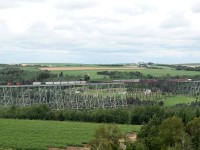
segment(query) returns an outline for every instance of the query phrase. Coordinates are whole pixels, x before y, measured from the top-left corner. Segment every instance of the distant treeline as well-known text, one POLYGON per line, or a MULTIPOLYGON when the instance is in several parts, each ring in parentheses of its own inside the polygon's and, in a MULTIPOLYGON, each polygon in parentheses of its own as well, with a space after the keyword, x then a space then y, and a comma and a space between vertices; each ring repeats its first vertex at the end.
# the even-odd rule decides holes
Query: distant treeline
MULTIPOLYGON (((44 65, 36 64, 26 64, 25 67, 50 67, 48 65, 44 65)), ((21 63, 20 66, 23 66, 21 63)))
POLYGON ((109 76, 110 79, 150 79, 155 78, 151 75, 145 75, 140 72, 136 71, 137 72, 129 72, 113 71, 100 71, 102 72, 97 72, 98 75, 104 75, 109 76))
POLYGON ((164 75, 159 77, 154 76, 149 74, 145 75, 142 73, 138 71, 133 72, 129 72, 113 71, 100 71, 96 73, 99 75, 104 75, 105 77, 108 76, 110 80, 119 79, 162 79, 160 80, 165 79, 175 79, 188 78, 196 80, 200 80, 200 75, 191 75, 193 76, 187 75, 180 75, 172 76, 169 74, 164 75))
POLYGON ((18 67, 6 67, 8 68, 1 69, 0 72, 0 80, 1 78, 0 83, 2 85, 9 83, 7 82, 15 83, 19 83, 17 82, 24 83, 30 83, 36 81, 40 81, 51 77, 53 75, 48 71, 36 71, 30 72, 32 71, 27 71, 23 70, 18 67))
POLYGON ((6 67, 10 65, 4 64, 0 64, 0 67, 6 67))
POLYGON ((175 66, 173 67, 177 70, 181 70, 192 71, 200 71, 200 66, 193 67, 185 66, 177 65, 179 66, 175 66))
POLYGON ((44 71, 41 70, 35 71, 22 70, 20 67, 16 67, 10 66, 12 67, 7 67, 3 69, 0 69, 0 85, 4 85, 8 83, 17 84, 15 83, 28 84, 32 84, 32 82, 39 81, 39 82, 54 81, 65 81, 80 80, 84 80, 84 76, 74 76, 65 74, 64 76, 63 72, 61 72, 59 74, 51 73, 51 72, 46 70, 44 71))
POLYGON ((81 110, 73 110, 69 109, 65 110, 58 110, 56 111, 51 109, 45 105, 36 105, 24 107, 20 108, 13 106, 9 108, 0 108, 0 118, 6 118, 29 119, 52 120, 56 120, 65 121, 63 120, 74 121, 95 122, 102 123, 108 123, 131 124, 138 124, 136 125, 146 124, 155 116, 159 117, 161 120, 165 119, 169 117, 176 116, 182 119, 185 124, 190 121, 195 117, 200 117, 200 112, 199 108, 200 106, 200 102, 194 102, 189 105, 185 104, 181 104, 171 107, 149 106, 136 106, 127 108, 107 109, 103 109, 81 110))
POLYGON ((160 67, 155 67, 151 66, 147 68, 152 69, 164 69, 160 67))
POLYGON ((200 71, 200 66, 193 66, 195 67, 181 65, 173 65, 161 64, 157 64, 158 66, 162 66, 174 68, 175 70, 179 70, 192 71, 200 71))
POLYGON ((166 64, 155 64, 158 66, 168 67, 172 67, 174 65, 166 64))

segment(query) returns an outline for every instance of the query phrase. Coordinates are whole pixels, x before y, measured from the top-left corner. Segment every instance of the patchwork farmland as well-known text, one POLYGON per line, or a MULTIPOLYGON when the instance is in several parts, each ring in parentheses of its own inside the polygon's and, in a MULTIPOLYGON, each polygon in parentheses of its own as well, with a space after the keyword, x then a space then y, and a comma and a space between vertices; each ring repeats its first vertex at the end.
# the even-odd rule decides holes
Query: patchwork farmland
POLYGON ((155 65, 147 68, 128 65, 115 67, 111 66, 83 65, 76 65, 66 66, 66 64, 56 64, 49 66, 42 66, 38 63, 37 66, 9 66, 0 68, 0 75, 2 84, 0 90, 0 118, 11 118, 9 119, 0 119, 0 134, 4 136, 0 136, 0 148, 29 149, 65 148, 69 146, 82 146, 89 143, 94 138, 93 134, 102 124, 115 123, 121 130, 123 135, 130 132, 138 132, 140 136, 137 140, 142 143, 143 139, 148 137, 142 137, 143 131, 154 126, 150 125, 156 122, 159 124, 157 128, 169 117, 180 117, 186 125, 195 118, 200 116, 199 109, 199 100, 200 88, 199 79, 200 72, 196 71, 178 70, 174 67, 155 65), (91 77, 86 81, 82 81, 85 75, 91 77), (138 81, 134 83, 121 83, 125 81, 138 81), (70 83, 84 83, 76 86, 70 83), (39 119, 36 121, 29 121, 29 120, 39 119), (43 121, 45 120, 55 120, 53 121, 43 121), (82 123, 84 122, 94 122, 92 123, 82 123), (34 81, 37 85, 33 85, 34 81), (13 82, 8 81, 12 79, 13 82))

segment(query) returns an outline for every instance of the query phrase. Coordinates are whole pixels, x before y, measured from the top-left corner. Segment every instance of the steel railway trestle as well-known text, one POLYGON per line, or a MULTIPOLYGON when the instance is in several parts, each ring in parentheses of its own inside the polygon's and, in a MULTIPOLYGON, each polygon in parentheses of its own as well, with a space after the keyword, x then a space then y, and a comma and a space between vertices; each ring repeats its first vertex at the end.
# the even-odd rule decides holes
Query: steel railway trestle
POLYGON ((0 86, 0 107, 7 107, 13 105, 18 106, 16 107, 28 106, 36 104, 47 104, 50 108, 55 109, 64 109, 68 108, 75 109, 82 109, 99 108, 103 108, 114 107, 112 108, 121 107, 126 107, 127 103, 126 102, 126 95, 122 93, 124 92, 123 84, 109 84, 96 84, 62 85, 31 85, 9 86, 0 86))
POLYGON ((176 94, 181 94, 194 95, 198 96, 200 92, 200 81, 189 81, 187 82, 164 82, 159 84, 157 83, 134 83, 93 83, 74 85, 70 84, 62 85, 18 85, 4 86, 0 86, 0 107, 8 107, 14 105, 18 107, 29 106, 36 104, 44 104, 48 105, 52 109, 82 109, 103 108, 107 108, 128 107, 128 98, 138 98, 142 100, 153 100, 162 99, 168 96, 176 94))

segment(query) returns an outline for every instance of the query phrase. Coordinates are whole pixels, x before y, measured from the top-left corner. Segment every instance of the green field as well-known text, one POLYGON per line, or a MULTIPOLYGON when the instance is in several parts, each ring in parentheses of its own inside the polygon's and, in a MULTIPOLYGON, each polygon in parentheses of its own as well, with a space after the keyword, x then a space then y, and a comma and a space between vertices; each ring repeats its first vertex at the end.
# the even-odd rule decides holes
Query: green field
POLYGON ((194 97, 180 96, 174 96, 176 97, 171 97, 164 100, 164 105, 167 106, 171 106, 181 103, 186 103, 187 104, 195 101, 196 99, 194 97))
POLYGON ((167 75, 167 74, 171 76, 182 75, 187 75, 191 76, 196 75, 200 75, 200 72, 194 71, 186 71, 182 70, 166 69, 147 69, 149 68, 141 70, 140 71, 140 72, 146 75, 148 74, 159 77, 162 76, 167 75))
MULTIPOLYGON (((85 74, 89 74, 92 80, 100 80, 106 78, 108 79, 110 77, 102 75, 97 75, 97 72, 106 71, 104 70, 81 70, 79 71, 62 71, 65 75, 66 74, 76 76, 84 76, 85 74)), ((50 71, 53 73, 57 73, 57 74, 61 72, 61 71, 50 71)), ((113 70, 111 71, 115 71, 116 70, 113 70)), ((121 71, 119 70, 118 70, 117 71, 121 71)))
MULTIPOLYGON (((67 146, 72 145, 77 146, 81 146, 85 143, 89 142, 92 138, 94 132, 96 128, 103 124, 92 123, 70 122, 48 121, 24 120, 4 119, 0 119, 0 147, 3 148, 27 149, 47 149, 50 147, 64 148, 67 146)), ((134 131, 136 131, 136 132, 140 130, 140 126, 138 125, 118 125, 123 134, 134 131)))
MULTIPOLYGON (((142 73, 145 75, 152 75, 156 77, 168 76, 185 75, 192 76, 196 75, 200 75, 200 72, 196 71, 192 71, 176 70, 173 68, 166 66, 153 65, 152 67, 159 68, 159 69, 143 68, 145 69, 132 69, 128 67, 132 66, 133 67, 135 65, 125 65, 125 63, 122 70, 118 69, 123 67, 119 66, 121 67, 113 67, 112 66, 112 70, 109 71, 132 72, 133 72, 137 71, 142 73), (113 69, 114 68, 116 68, 116 70, 113 69), (161 67, 163 69, 160 69, 161 67)), ((109 77, 104 75, 97 75, 97 72, 106 71, 104 70, 79 70, 65 71, 59 70, 61 71, 52 71, 50 72, 58 74, 62 71, 65 74, 77 76, 84 76, 85 74, 89 74, 92 80, 98 80, 109 79, 109 77)), ((91 67, 95 67, 100 68, 105 67, 105 66, 101 66, 94 64, 76 64, 58 63, 38 63, 33 65, 42 65, 52 67, 91 67)), ((29 66, 21 67, 21 69, 25 70, 33 71, 37 71, 42 67, 36 66, 32 66, 34 67, 29 66)), ((0 67, 1 70, 3 68, 1 67, 0 67)), ((108 68, 110 66, 106 66, 108 68)), ((106 70, 108 71, 110 70, 106 70)))
MULTIPOLYGON (((153 67, 163 68, 161 69, 153 69, 149 68, 139 69, 133 69, 119 70, 117 68, 123 68, 121 67, 111 67, 117 69, 115 70, 110 70, 113 71, 128 71, 126 72, 133 71, 138 71, 145 74, 146 75, 148 74, 153 75, 158 77, 161 76, 168 74, 173 76, 178 75, 200 75, 200 72, 196 71, 192 71, 176 70, 173 68, 165 66, 153 65, 153 67)), ((50 63, 46 63, 42 64, 43 63, 37 65, 46 65, 50 67, 96 67, 100 68, 105 66, 101 66, 93 64, 68 64, 50 63)), ((78 70, 80 71, 62 71, 67 74, 77 75, 81 75, 87 73, 91 73, 93 75, 97 73, 95 72, 102 71, 106 71, 104 70, 91 70, 87 71, 83 70, 78 70)), ((39 67, 23 67, 21 68, 26 69, 28 70, 41 68, 39 67)), ((130 67, 135 65, 124 65, 124 68, 130 67)), ((61 72, 59 71, 51 71, 54 72, 61 72)), ((109 67, 108 65, 107 67, 109 67)))
MULTIPOLYGON (((175 70, 169 68, 161 69, 150 69, 147 68, 143 69, 136 69, 130 70, 132 69, 122 70, 109 70, 112 71, 129 72, 133 72, 137 71, 143 73, 144 75, 148 75, 149 74, 158 77, 169 75, 169 76, 184 75, 192 76, 196 75, 200 75, 200 72, 195 71, 191 71, 175 70)), ((60 74, 58 73, 63 72, 65 74, 77 76, 84 76, 85 74, 89 74, 91 78, 92 79, 96 80, 97 79, 104 79, 105 77, 108 78, 108 76, 101 75, 97 75, 97 72, 106 71, 104 70, 80 70, 76 71, 72 70, 73 71, 50 71, 53 73, 60 74)), ((37 71, 40 70, 36 67, 20 67, 24 70, 35 71, 37 71)))
MULTIPOLYGON (((171 76, 182 75, 194 76, 195 75, 200 75, 200 72, 194 71, 183 71, 167 69, 150 69, 146 68, 144 69, 140 69, 136 70, 138 69, 129 70, 131 69, 127 70, 110 70, 113 71, 130 72, 132 71, 133 72, 137 71, 143 73, 144 75, 148 75, 148 74, 158 77, 169 75, 171 76)), ((104 70, 81 70, 79 71, 62 71, 65 74, 77 76, 79 75, 82 76, 86 74, 89 74, 92 80, 93 79, 95 80, 100 79, 104 79, 105 77, 108 78, 108 76, 101 75, 97 75, 97 72, 106 71, 104 70)), ((61 71, 52 71, 52 73, 57 73, 57 74, 61 72, 61 71)))

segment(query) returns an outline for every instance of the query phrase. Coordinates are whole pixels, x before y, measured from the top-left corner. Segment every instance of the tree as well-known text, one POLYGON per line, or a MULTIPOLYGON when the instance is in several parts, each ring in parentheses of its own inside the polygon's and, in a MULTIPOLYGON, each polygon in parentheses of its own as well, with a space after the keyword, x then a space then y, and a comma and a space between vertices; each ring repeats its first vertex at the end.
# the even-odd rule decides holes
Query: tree
POLYGON ((91 141, 91 150, 120 150, 120 144, 119 140, 123 137, 122 136, 119 130, 119 129, 116 125, 112 125, 108 124, 110 125, 104 125, 97 129, 96 130, 95 132, 93 141, 91 141))
POLYGON ((60 71, 59 77, 63 77, 64 76, 62 71, 61 73, 60 71))
POLYGON ((186 125, 186 129, 189 134, 191 137, 191 139, 193 146, 194 149, 200 149, 200 117, 198 118, 196 118, 191 121, 186 125))
POLYGON ((90 80, 90 76, 91 75, 87 74, 85 75, 84 76, 84 81, 89 81, 90 80))
MULTIPOLYGON (((159 125, 161 124, 161 120, 158 116, 154 115, 152 119, 144 126, 143 126, 138 134, 138 135, 137 139, 138 137, 139 142, 142 142, 148 149, 149 150, 160 150, 161 148, 161 138, 158 136, 159 132, 159 125)), ((136 150, 140 150, 141 149, 135 148, 136 150)), ((137 145, 136 143, 135 145, 137 145)))
POLYGON ((181 119, 175 116, 174 117, 168 118, 163 121, 160 127, 160 136, 162 140, 162 147, 165 148, 170 147, 174 147, 176 143, 177 144, 182 144, 183 142, 184 132, 185 134, 184 129, 184 125, 181 119))

